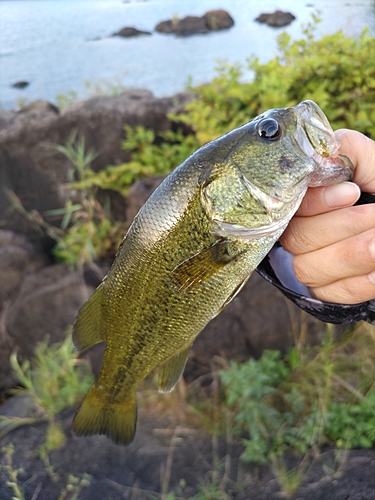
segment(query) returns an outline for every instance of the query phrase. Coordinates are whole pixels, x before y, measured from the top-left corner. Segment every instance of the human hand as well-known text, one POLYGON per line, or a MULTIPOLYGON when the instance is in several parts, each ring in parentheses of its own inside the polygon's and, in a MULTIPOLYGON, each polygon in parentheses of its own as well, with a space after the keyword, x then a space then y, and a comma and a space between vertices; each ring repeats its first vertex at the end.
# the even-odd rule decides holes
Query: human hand
POLYGON ((336 136, 341 142, 340 152, 350 158, 355 167, 353 182, 346 182, 335 185, 308 189, 300 207, 280 239, 282 246, 294 255, 293 266, 297 279, 309 287, 313 297, 326 302, 349 304, 359 303, 375 298, 375 204, 352 206, 358 199, 361 191, 375 194, 375 142, 358 132, 351 130, 342 129, 336 132, 336 136))

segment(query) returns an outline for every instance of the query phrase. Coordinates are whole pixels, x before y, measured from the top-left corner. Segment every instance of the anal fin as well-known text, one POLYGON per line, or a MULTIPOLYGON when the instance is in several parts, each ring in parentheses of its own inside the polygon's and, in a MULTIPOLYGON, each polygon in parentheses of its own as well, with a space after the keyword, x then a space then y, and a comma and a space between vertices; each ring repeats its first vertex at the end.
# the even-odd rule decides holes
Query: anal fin
POLYGON ((163 364, 159 366, 158 379, 158 391, 163 393, 167 393, 172 391, 176 385, 182 374, 186 364, 190 350, 191 346, 190 344, 188 347, 180 351, 169 358, 163 364))
POLYGON ((81 351, 105 340, 102 330, 102 314, 103 282, 96 290, 92 296, 87 300, 81 308, 75 321, 72 334, 73 342, 76 348, 81 351))

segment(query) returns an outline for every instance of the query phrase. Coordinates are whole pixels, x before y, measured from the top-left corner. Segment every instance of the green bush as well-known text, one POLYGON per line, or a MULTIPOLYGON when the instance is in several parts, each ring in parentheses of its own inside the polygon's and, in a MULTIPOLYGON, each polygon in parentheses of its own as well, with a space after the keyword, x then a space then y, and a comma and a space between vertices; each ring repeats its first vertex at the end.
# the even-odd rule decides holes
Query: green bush
POLYGON ((259 360, 250 359, 243 364, 232 362, 229 370, 221 372, 221 378, 224 386, 226 403, 233 413, 235 432, 245 436, 243 459, 253 462, 264 463, 289 451, 305 454, 310 447, 332 443, 341 448, 369 448, 375 445, 375 386, 373 379, 375 364, 374 331, 370 325, 363 325, 352 333, 345 334, 339 341, 334 341, 330 335, 321 346, 299 349, 295 347, 284 357, 277 351, 265 351, 259 360))

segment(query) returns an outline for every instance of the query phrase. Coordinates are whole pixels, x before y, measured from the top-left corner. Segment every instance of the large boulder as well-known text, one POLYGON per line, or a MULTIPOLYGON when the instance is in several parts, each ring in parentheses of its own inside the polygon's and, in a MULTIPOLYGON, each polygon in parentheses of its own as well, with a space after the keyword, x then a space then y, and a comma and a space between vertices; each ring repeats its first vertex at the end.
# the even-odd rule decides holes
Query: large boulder
MULTIPOLYGON (((46 265, 46 257, 29 241, 24 236, 15 234, 12 231, 0 230, 0 390, 6 388, 11 387, 14 383, 11 373, 9 358, 13 350, 17 349, 17 344, 13 338, 9 335, 7 328, 7 322, 8 314, 13 302, 16 298, 26 277, 33 273, 37 272, 46 265)), ((27 331, 24 339, 28 338, 27 331)))
POLYGON ((8 303, 13 300, 20 288, 26 276, 39 270, 46 264, 46 259, 43 253, 39 250, 26 238, 22 235, 18 235, 11 231, 0 230, 0 310, 8 303))
POLYGON ((61 341, 64 337, 68 327, 72 325, 80 307, 90 296, 94 289, 87 286, 80 271, 71 271, 64 263, 45 267, 41 270, 26 277, 17 298, 10 306, 7 314, 6 323, 7 332, 24 354, 28 356, 32 356, 36 344, 48 335, 51 343, 61 341))
POLYGON ((141 125, 159 131, 170 129, 171 123, 166 115, 190 98, 189 94, 182 94, 169 98, 154 98, 151 92, 144 90, 129 90, 117 96, 92 98, 72 105, 60 112, 56 107, 44 101, 36 101, 16 112, 7 110, 0 112, 0 204, 0 220, 5 221, 3 228, 29 235, 34 234, 34 225, 17 211, 11 210, 8 194, 9 189, 16 194, 27 211, 35 210, 40 213, 65 206, 66 190, 61 189, 61 185, 67 182, 67 173, 71 165, 64 155, 56 149, 55 144, 65 144, 72 130, 77 130, 77 136, 84 138, 86 148, 94 148, 98 155, 91 165, 94 170, 99 170, 110 164, 118 164, 130 159, 130 153, 120 148, 125 135, 123 129, 124 123, 134 126, 141 125))
POLYGON ((51 343, 62 341, 66 336, 68 328, 72 325, 80 307, 95 289, 86 283, 80 271, 72 271, 65 265, 59 265, 50 265, 25 276, 18 293, 14 300, 5 303, 1 311, 0 332, 0 391, 14 385, 9 359, 12 352, 17 351, 20 360, 29 359, 33 356, 36 345, 45 338, 48 337, 51 343))

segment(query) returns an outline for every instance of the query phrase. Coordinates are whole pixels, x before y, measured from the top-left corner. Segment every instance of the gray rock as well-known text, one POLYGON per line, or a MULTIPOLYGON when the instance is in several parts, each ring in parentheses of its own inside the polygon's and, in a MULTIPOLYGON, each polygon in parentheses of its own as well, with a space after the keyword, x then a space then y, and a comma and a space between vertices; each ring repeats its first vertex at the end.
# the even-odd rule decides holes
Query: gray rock
POLYGON ((13 88, 22 89, 28 86, 29 84, 29 82, 25 81, 21 80, 23 81, 18 81, 12 84, 12 86, 13 88))
POLYGON ((86 285, 81 273, 77 271, 71 271, 66 265, 53 265, 29 274, 24 279, 18 294, 14 301, 7 301, 0 312, 0 391, 13 386, 15 382, 13 378, 9 358, 13 351, 17 351, 20 361, 33 356, 36 345, 48 335, 51 343, 63 341, 69 327, 73 322, 80 307, 91 294, 95 288, 86 285))
POLYGON ((33 273, 42 268, 46 263, 46 259, 43 253, 36 248, 25 236, 16 234, 12 231, 0 230, 0 310, 5 302, 12 300, 19 289, 24 279, 28 274, 33 273))
MULTIPOLYGON (((60 113, 56 107, 44 101, 39 101, 29 104, 16 113, 7 111, 0 112, 0 177, 2 181, 0 188, 0 220, 5 221, 2 227, 28 235, 35 235, 35 225, 15 211, 10 211, 10 204, 5 190, 11 190, 18 196, 26 211, 35 210, 42 214, 46 211, 63 207, 65 202, 64 191, 59 187, 67 181, 67 174, 70 164, 63 154, 56 150, 55 144, 65 144, 73 129, 77 130, 78 136, 84 137, 86 148, 94 148, 98 154, 92 165, 95 170, 99 170, 110 164, 118 164, 130 159, 130 153, 122 150, 121 145, 124 138, 124 123, 132 126, 141 125, 158 131, 170 129, 171 123, 166 115, 191 97, 187 94, 182 94, 169 98, 156 99, 148 90, 129 90, 117 96, 107 97, 97 97, 72 105, 60 113)), ((46 218, 49 222, 59 224, 59 221, 46 218)))
POLYGON ((174 21, 175 20, 169 20, 161 22, 155 27, 156 31, 169 34, 170 33, 180 36, 189 36, 195 34, 201 34, 209 32, 205 20, 203 17, 191 16, 187 16, 182 19, 174 21))
POLYGON ((10 307, 20 289, 25 277, 39 270, 45 265, 46 261, 44 255, 27 240, 24 236, 16 234, 10 231, 0 230, 0 389, 11 387, 14 383, 11 373, 9 358, 12 351, 18 347, 13 338, 8 334, 6 323, 10 307))
POLYGON ((137 29, 133 27, 125 27, 120 30, 112 35, 113 36, 127 37, 131 37, 143 35, 150 35, 153 33, 146 31, 142 31, 137 29))
POLYGON ((6 324, 7 331, 22 353, 29 357, 33 355, 36 344, 48 335, 51 343, 63 340, 70 325, 72 325, 79 309, 92 293, 93 289, 88 289, 80 271, 71 271, 66 265, 60 264, 46 267, 40 271, 27 276, 16 299, 9 308, 6 324))
POLYGON ((230 14, 224 10, 220 9, 216 9, 218 10, 213 10, 209 11, 203 16, 205 20, 207 26, 210 31, 216 31, 224 29, 228 29, 234 25, 234 21, 230 14))
POLYGON ((264 23, 272 27, 282 27, 291 24, 296 18, 294 15, 288 12, 284 12, 277 9, 274 13, 263 13, 258 16, 255 20, 260 23, 264 23))
POLYGON ((193 16, 187 16, 181 19, 163 21, 158 24, 155 28, 156 31, 169 34, 174 34, 180 36, 190 36, 190 35, 206 33, 210 31, 216 31, 230 28, 234 23, 233 18, 224 10, 219 9, 217 10, 208 11, 203 17, 193 16))
POLYGON ((22 418, 35 417, 40 415, 40 409, 37 405, 33 397, 26 392, 18 394, 6 400, 0 407, 0 415, 4 416, 22 418))

